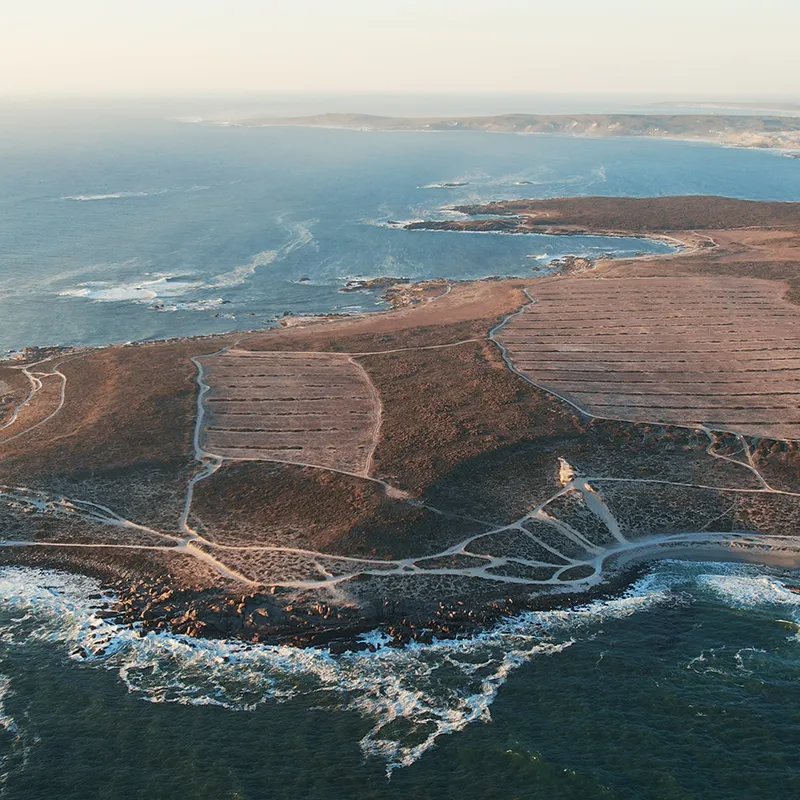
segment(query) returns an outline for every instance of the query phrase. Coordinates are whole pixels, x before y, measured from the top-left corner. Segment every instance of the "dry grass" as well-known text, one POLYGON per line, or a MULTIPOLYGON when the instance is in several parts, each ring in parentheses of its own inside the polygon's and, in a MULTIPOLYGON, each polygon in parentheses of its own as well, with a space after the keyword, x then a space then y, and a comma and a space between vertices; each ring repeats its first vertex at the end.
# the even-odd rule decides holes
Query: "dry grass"
MULTIPOLYGON (((30 383, 23 373, 18 369, 8 366, 0 366, 0 426, 4 425, 9 419, 13 412, 14 408, 24 400, 30 389, 30 383)), ((1 431, 0 438, 4 438, 9 431, 1 431)))
POLYGON ((521 280, 505 280, 456 284, 449 293, 424 305, 408 307, 397 310, 351 318, 337 319, 323 323, 283 329, 273 329, 244 337, 240 346, 252 350, 305 350, 309 351, 359 353, 411 347, 440 345, 475 337, 484 337, 491 326, 506 314, 516 310, 524 300, 521 280))
MULTIPOLYGON (((197 398, 196 369, 189 357, 218 349, 226 339, 188 341, 166 342, 130 347, 111 347, 79 355, 56 358, 36 368, 44 372, 59 369, 67 378, 64 405, 57 415, 40 426, 5 444, 0 432, 0 481, 41 487, 56 479, 64 492, 71 476, 81 483, 93 475, 124 483, 129 472, 166 471, 182 482, 182 473, 193 464, 193 430, 197 398)), ((34 422, 50 413, 57 403, 56 386, 60 392, 60 378, 45 378, 45 389, 34 397, 28 414, 34 422)))
POLYGON ((508 371, 495 345, 487 341, 439 350, 421 350, 366 357, 362 360, 382 398, 384 415, 380 441, 375 453, 376 473, 412 492, 421 492, 465 461, 525 438, 561 435, 581 429, 578 417, 567 408, 551 402, 543 394, 532 391, 525 383, 508 371))
POLYGON ((287 547, 335 554, 400 558, 429 553, 484 529, 470 523, 443 517, 423 508, 387 497, 383 487, 372 481, 330 471, 283 464, 250 461, 228 464, 196 487, 192 521, 205 537, 221 545, 258 545, 287 547))

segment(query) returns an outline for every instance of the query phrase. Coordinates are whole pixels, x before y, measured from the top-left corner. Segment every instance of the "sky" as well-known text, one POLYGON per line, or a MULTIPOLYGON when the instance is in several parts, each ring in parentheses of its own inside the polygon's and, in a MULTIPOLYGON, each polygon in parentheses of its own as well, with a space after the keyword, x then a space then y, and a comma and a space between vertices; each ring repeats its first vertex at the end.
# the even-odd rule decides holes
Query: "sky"
POLYGON ((406 92, 647 93, 684 97, 797 95, 800 90, 800 0, 388 0, 3 0, 0 16, 0 95, 160 95, 282 92, 406 92))

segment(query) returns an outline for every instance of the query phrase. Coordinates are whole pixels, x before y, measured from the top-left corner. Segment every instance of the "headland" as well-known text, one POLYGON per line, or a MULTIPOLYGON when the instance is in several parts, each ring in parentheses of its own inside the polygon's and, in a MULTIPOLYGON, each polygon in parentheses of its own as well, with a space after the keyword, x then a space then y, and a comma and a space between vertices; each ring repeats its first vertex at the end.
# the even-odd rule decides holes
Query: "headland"
MULTIPOLYGON (((367 131, 451 132, 466 131, 500 133, 561 135, 605 138, 626 137, 648 137, 711 142, 730 146, 790 150, 800 150, 800 116, 782 116, 778 114, 727 114, 721 113, 673 114, 587 114, 557 115, 516 113, 491 116, 436 117, 402 117, 347 113, 326 113, 309 116, 249 118, 207 123, 246 127, 265 126, 293 126, 339 128, 367 131)), ((441 184, 438 188, 453 188, 464 184, 457 182, 450 184, 441 184)))
POLYGON ((503 202, 461 209, 464 219, 407 226, 466 231, 499 224, 514 232, 591 233, 668 237, 686 246, 669 257, 566 261, 564 274, 546 278, 392 286, 393 310, 344 318, 311 319, 264 331, 74 351, 30 352, 0 368, 0 557, 3 563, 57 568, 95 575, 116 592, 115 618, 145 630, 347 649, 368 646, 358 635, 382 624, 395 644, 460 634, 522 609, 564 605, 623 587, 647 559, 693 552, 795 565, 800 551, 800 410, 796 402, 800 383, 800 204, 685 197, 640 199, 586 198, 503 202))

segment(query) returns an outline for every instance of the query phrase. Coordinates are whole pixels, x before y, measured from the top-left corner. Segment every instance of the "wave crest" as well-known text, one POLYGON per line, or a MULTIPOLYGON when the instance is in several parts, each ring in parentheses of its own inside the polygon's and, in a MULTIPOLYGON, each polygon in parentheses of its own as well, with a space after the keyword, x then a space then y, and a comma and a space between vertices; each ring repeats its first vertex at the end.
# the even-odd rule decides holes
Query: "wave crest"
POLYGON ((66 201, 77 201, 81 202, 92 201, 113 200, 139 198, 162 195, 172 193, 187 193, 210 190, 212 187, 208 185, 197 185, 185 188, 166 188, 150 191, 124 191, 90 194, 82 194, 62 196, 58 199, 66 201))
MULTIPOLYGON (((0 591, 9 610, 29 612, 20 620, 6 620, 3 627, 19 642, 27 637, 61 643, 74 659, 116 671, 128 689, 141 694, 147 701, 220 706, 239 711, 251 710, 263 703, 302 695, 318 705, 341 710, 354 710, 374 725, 360 743, 364 755, 383 758, 388 772, 415 762, 441 736, 459 731, 474 721, 489 721, 491 704, 512 671, 536 657, 555 656, 571 646, 581 629, 605 619, 625 617, 669 599, 669 588, 650 577, 641 580, 622 597, 571 609, 529 613, 506 621, 491 630, 464 639, 437 641, 430 645, 413 644, 403 649, 381 647, 374 653, 366 651, 333 657, 328 651, 224 641, 201 640, 162 632, 141 635, 136 627, 120 626, 104 618, 115 599, 93 579, 49 571, 13 567, 0 570, 0 591)), ((371 641, 380 644, 383 636, 375 631, 371 641)))

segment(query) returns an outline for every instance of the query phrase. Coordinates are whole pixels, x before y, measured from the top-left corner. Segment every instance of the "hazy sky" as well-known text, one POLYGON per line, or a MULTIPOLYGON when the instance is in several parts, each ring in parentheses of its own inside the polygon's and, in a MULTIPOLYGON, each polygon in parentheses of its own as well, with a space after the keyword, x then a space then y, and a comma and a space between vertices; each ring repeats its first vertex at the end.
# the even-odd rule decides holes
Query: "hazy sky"
POLYGON ((0 16, 0 94, 157 94, 294 91, 332 92, 465 91, 705 94, 797 94, 800 90, 800 0, 336 0, 3 0, 0 16))

